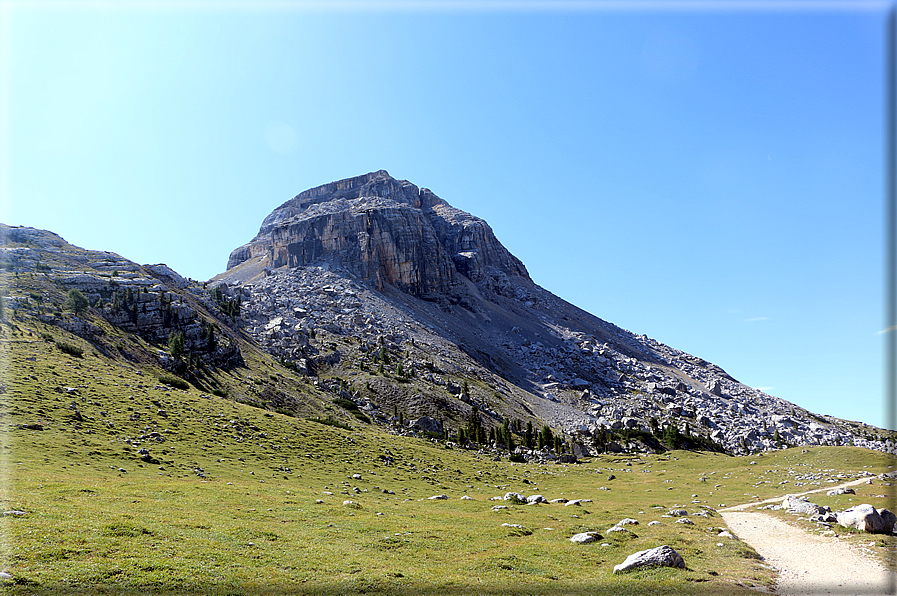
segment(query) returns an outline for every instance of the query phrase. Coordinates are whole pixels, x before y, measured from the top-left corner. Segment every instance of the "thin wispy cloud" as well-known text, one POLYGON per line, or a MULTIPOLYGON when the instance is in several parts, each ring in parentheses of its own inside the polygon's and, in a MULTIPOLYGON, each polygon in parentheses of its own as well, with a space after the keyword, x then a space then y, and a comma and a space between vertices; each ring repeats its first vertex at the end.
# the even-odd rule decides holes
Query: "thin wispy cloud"
POLYGON ((755 387, 756 390, 761 391, 765 393, 768 393, 774 389, 774 387, 772 386, 766 386, 764 387, 755 387))
POLYGON ((753 322, 769 320, 769 317, 761 316, 760 317, 756 317, 744 319, 744 322, 753 322))

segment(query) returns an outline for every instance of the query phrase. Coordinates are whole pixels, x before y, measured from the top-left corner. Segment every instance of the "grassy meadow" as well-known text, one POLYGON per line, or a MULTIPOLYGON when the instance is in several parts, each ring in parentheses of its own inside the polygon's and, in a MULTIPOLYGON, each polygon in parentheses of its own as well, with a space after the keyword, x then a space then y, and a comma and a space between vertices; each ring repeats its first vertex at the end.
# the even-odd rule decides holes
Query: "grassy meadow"
MULTIPOLYGON (((773 582, 773 573, 746 543, 716 536, 724 522, 712 509, 815 488, 893 469, 886 455, 850 447, 799 448, 744 457, 676 451, 661 455, 607 455, 568 465, 509 462, 492 454, 452 449, 428 439, 399 437, 353 419, 349 430, 258 408, 191 388, 174 390, 158 381, 162 371, 150 364, 100 355, 86 341, 31 321, 3 327, 6 374, 0 419, 2 491, 0 570, 13 576, 2 585, 8 594, 452 594, 749 594, 773 582), (631 553, 665 544, 677 549, 685 559, 687 569, 649 569, 614 575, 611 570, 631 553), (489 500, 510 491, 556 498, 591 500, 575 506, 561 504, 521 505, 489 500), (582 531, 598 531, 603 538, 589 545, 571 544, 569 537, 582 531), (625 517, 638 520, 625 535, 605 532, 625 517), (687 509, 692 526, 662 515, 675 508, 687 509), (62 351, 52 338, 83 347, 82 357, 62 351)), ((256 354, 252 374, 280 383, 297 382, 273 361, 256 354)), ((881 506, 886 487, 876 478, 848 498, 881 506)), ((221 373, 224 387, 247 382, 246 372, 221 373)), ((325 412, 329 397, 318 395, 325 412)))

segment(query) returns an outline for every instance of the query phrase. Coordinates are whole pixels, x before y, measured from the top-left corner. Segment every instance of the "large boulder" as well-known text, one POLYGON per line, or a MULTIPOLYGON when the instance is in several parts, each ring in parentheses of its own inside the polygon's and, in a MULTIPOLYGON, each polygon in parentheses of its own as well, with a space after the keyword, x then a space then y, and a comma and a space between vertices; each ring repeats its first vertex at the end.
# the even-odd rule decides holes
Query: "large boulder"
POLYGON ((895 518, 894 514, 887 510, 882 510, 882 512, 886 512, 884 517, 872 504, 862 504, 850 508, 837 514, 837 522, 842 526, 872 533, 893 533, 895 518))
POLYGON ((417 428, 427 432, 439 434, 443 433, 443 427, 440 421, 427 416, 423 416, 415 420, 409 422, 409 426, 413 428, 417 428))
POLYGON ((587 544, 601 539, 601 536, 598 532, 590 531, 576 534, 570 538, 571 542, 579 544, 587 544))
POLYGON ((685 568, 685 562, 681 555, 667 544, 659 547, 634 553, 628 556, 623 563, 616 565, 613 569, 614 573, 624 572, 637 567, 654 566, 665 566, 679 568, 685 568))

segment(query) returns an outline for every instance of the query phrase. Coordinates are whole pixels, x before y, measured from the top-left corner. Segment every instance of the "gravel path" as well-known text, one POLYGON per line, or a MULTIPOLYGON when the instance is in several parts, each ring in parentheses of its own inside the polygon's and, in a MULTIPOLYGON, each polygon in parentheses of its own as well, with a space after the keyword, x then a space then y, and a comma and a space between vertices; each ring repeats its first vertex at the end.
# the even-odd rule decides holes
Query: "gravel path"
MULTIPOLYGON (((759 502, 719 510, 728 528, 741 539, 749 544, 772 566, 780 572, 775 593, 785 596, 840 595, 875 596, 893 594, 895 575, 871 557, 862 553, 861 549, 838 540, 814 535, 771 516, 756 512, 743 511, 759 502)), ((784 497, 767 501, 782 501, 784 497)))

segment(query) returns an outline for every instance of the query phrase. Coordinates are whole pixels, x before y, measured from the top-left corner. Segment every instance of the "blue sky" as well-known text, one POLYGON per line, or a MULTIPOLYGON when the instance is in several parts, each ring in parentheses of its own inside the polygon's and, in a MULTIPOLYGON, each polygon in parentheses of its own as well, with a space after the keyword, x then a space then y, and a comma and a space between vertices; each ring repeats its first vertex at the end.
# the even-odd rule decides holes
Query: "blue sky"
POLYGON ((113 251, 141 263, 165 262, 185 276, 203 280, 223 271, 230 250, 250 240, 269 211, 306 188, 379 169, 430 189, 453 205, 488 220, 500 240, 526 264, 535 282, 595 315, 716 363, 737 379, 817 412, 884 426, 883 402, 885 106, 884 25, 889 3, 646 3, 638 11, 613 3, 525 4, 344 3, 334 10, 317 3, 141 3, 7 2, 1 4, 2 144, 0 221, 53 230, 80 247, 113 251))

